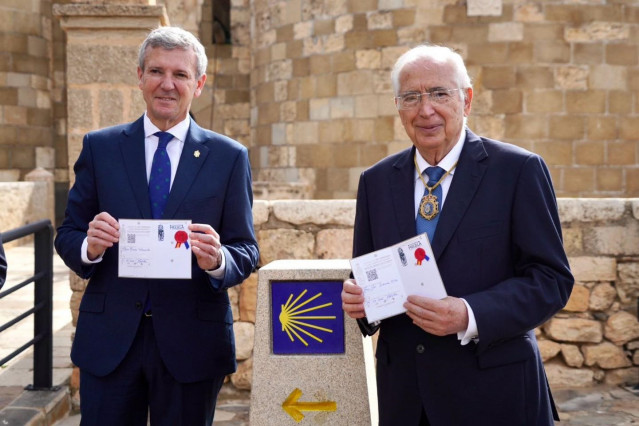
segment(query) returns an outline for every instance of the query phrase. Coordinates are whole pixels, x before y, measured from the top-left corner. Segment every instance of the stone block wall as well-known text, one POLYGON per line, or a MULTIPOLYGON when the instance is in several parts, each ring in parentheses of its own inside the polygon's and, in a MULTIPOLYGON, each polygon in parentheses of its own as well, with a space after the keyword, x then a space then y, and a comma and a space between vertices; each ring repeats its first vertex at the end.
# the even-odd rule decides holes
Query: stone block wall
POLYGON ((195 99, 192 105, 192 111, 198 124, 229 136, 248 146, 250 141, 250 96, 251 52, 249 48, 250 42, 250 20, 251 12, 249 0, 236 0, 231 3, 231 26, 232 44, 214 44, 213 24, 212 19, 213 0, 203 0, 202 7, 199 35, 201 41, 205 47, 209 62, 207 72, 207 81, 201 96, 195 99))
POLYGON ((53 110, 51 93, 53 85, 52 70, 52 36, 51 27, 52 21, 50 0, 4 2, 0 7, 0 20, 3 24, 0 28, 0 128, 0 181, 19 181, 30 171, 36 167, 42 167, 52 171, 54 167, 53 128, 53 110))
POLYGON ((397 57, 409 48, 425 42, 448 45, 463 55, 474 83, 475 95, 469 126, 479 134, 516 144, 542 155, 549 165, 558 196, 621 197, 639 196, 639 5, 635 2, 489 0, 485 1, 331 0, 253 0, 251 18, 251 159, 257 181, 306 183, 312 199, 354 197, 360 170, 388 155, 410 145, 393 104, 389 73, 397 57))

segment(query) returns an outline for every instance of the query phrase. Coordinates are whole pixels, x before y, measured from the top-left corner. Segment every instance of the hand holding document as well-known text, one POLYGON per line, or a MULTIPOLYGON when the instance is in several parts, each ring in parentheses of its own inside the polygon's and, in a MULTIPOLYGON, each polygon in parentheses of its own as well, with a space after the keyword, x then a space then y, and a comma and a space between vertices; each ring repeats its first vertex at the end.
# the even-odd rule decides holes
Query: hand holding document
POLYGON ((119 262, 118 277, 138 278, 191 279, 191 248, 188 237, 190 220, 160 220, 120 219, 119 262))
POLYGON ((403 305, 409 295, 416 295, 439 299, 445 298, 447 294, 437 266, 426 234, 422 234, 392 246, 352 259, 351 264, 353 273, 358 285, 363 288, 365 300, 364 306, 367 319, 369 323, 406 312, 403 305))

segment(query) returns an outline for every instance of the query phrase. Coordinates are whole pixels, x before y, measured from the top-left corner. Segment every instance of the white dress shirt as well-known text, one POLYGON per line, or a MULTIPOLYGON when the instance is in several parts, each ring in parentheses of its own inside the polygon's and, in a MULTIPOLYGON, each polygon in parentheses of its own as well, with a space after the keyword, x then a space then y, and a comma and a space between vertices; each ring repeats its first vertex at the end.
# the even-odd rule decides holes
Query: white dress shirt
MULTIPOLYGON (((465 129, 461 133, 460 137, 458 141, 451 150, 437 165, 446 171, 451 171, 443 180, 440 185, 442 189, 442 198, 439 203, 440 212, 442 211, 447 195, 449 189, 455 174, 455 169, 450 170, 457 163, 465 141, 466 133, 465 129)), ((472 309, 465 299, 461 298, 467 308, 469 320, 467 329, 457 333, 458 339, 461 341, 461 345, 466 345, 472 340, 478 339, 478 332, 475 317, 472 309)), ((415 188, 414 192, 415 202, 415 218, 417 216, 422 198, 425 190, 425 187, 418 171, 415 169, 415 188)), ((415 158, 420 171, 423 173, 427 167, 433 166, 425 160, 418 151, 416 151, 415 158)))

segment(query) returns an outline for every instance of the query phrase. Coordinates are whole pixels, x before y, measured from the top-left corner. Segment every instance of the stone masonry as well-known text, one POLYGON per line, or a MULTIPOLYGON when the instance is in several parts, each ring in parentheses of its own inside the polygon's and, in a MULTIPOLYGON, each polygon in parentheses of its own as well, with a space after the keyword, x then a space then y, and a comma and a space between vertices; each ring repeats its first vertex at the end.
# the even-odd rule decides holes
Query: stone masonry
MULTIPOLYGON (((410 47, 427 42, 451 46, 463 54, 474 82, 474 108, 468 123, 477 133, 516 144, 542 155, 549 165, 558 195, 602 197, 638 196, 639 184, 639 5, 631 1, 558 0, 550 1, 492 0, 481 1, 345 0, 253 0, 251 4, 251 158, 257 181, 307 183, 312 198, 353 198, 361 170, 389 154, 410 146, 393 104, 389 73, 397 57, 410 47)), ((247 5, 248 0, 233 2, 247 5)))
POLYGON ((0 31, 0 181, 18 181, 37 166, 51 172, 60 188, 73 180, 68 168, 76 159, 81 132, 138 116, 144 107, 135 92, 133 52, 145 33, 158 23, 140 22, 136 32, 118 26, 134 8, 163 8, 167 22, 198 32, 211 59, 204 94, 193 103, 193 113, 200 124, 235 138, 250 149, 257 198, 331 199, 354 198, 360 170, 409 145, 394 108, 388 74, 395 59, 408 48, 424 42, 446 44, 458 49, 466 61, 474 81, 475 102, 468 125, 478 133, 511 142, 541 154, 549 165, 559 197, 631 197, 639 195, 639 7, 634 1, 512 0, 461 1, 369 0, 231 0, 230 5, 231 44, 214 44, 213 0, 37 0, 27 1, 7 0, 0 5, 0 17, 5 24, 0 31), (59 13, 53 13, 58 7, 97 8, 111 20, 109 38, 87 31, 88 38, 69 37, 59 13), (120 85, 111 83, 111 76, 128 69, 129 79, 119 78, 120 85), (112 59, 126 59, 118 68, 112 59))

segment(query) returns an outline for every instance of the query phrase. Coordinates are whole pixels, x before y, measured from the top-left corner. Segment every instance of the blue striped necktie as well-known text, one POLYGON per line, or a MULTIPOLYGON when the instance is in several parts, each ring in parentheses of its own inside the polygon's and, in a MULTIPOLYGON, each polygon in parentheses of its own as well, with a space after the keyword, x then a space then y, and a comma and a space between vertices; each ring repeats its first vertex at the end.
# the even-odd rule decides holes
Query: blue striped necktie
POLYGON ((149 182, 149 193, 151 206, 152 216, 155 220, 161 218, 170 192, 171 168, 171 163, 166 149, 167 145, 173 138, 172 134, 165 132, 156 132, 154 135, 158 136, 159 140, 158 146, 153 157, 149 182))
MULTIPOLYGON (((439 213, 429 220, 425 218, 420 214, 421 206, 419 207, 416 219, 416 231, 418 235, 426 232, 431 243, 432 244, 438 220, 439 220, 440 213, 439 213)), ((432 186, 436 185, 444 174, 445 170, 440 167, 428 167, 425 171, 429 178, 427 185, 432 188, 432 186)), ((437 199, 441 211, 441 206, 443 195, 441 184, 440 184, 431 192, 437 199)), ((424 197, 428 196, 429 192, 428 188, 425 188, 424 197)), ((425 212, 428 214, 432 212, 431 206, 426 206, 429 211, 425 212)))

